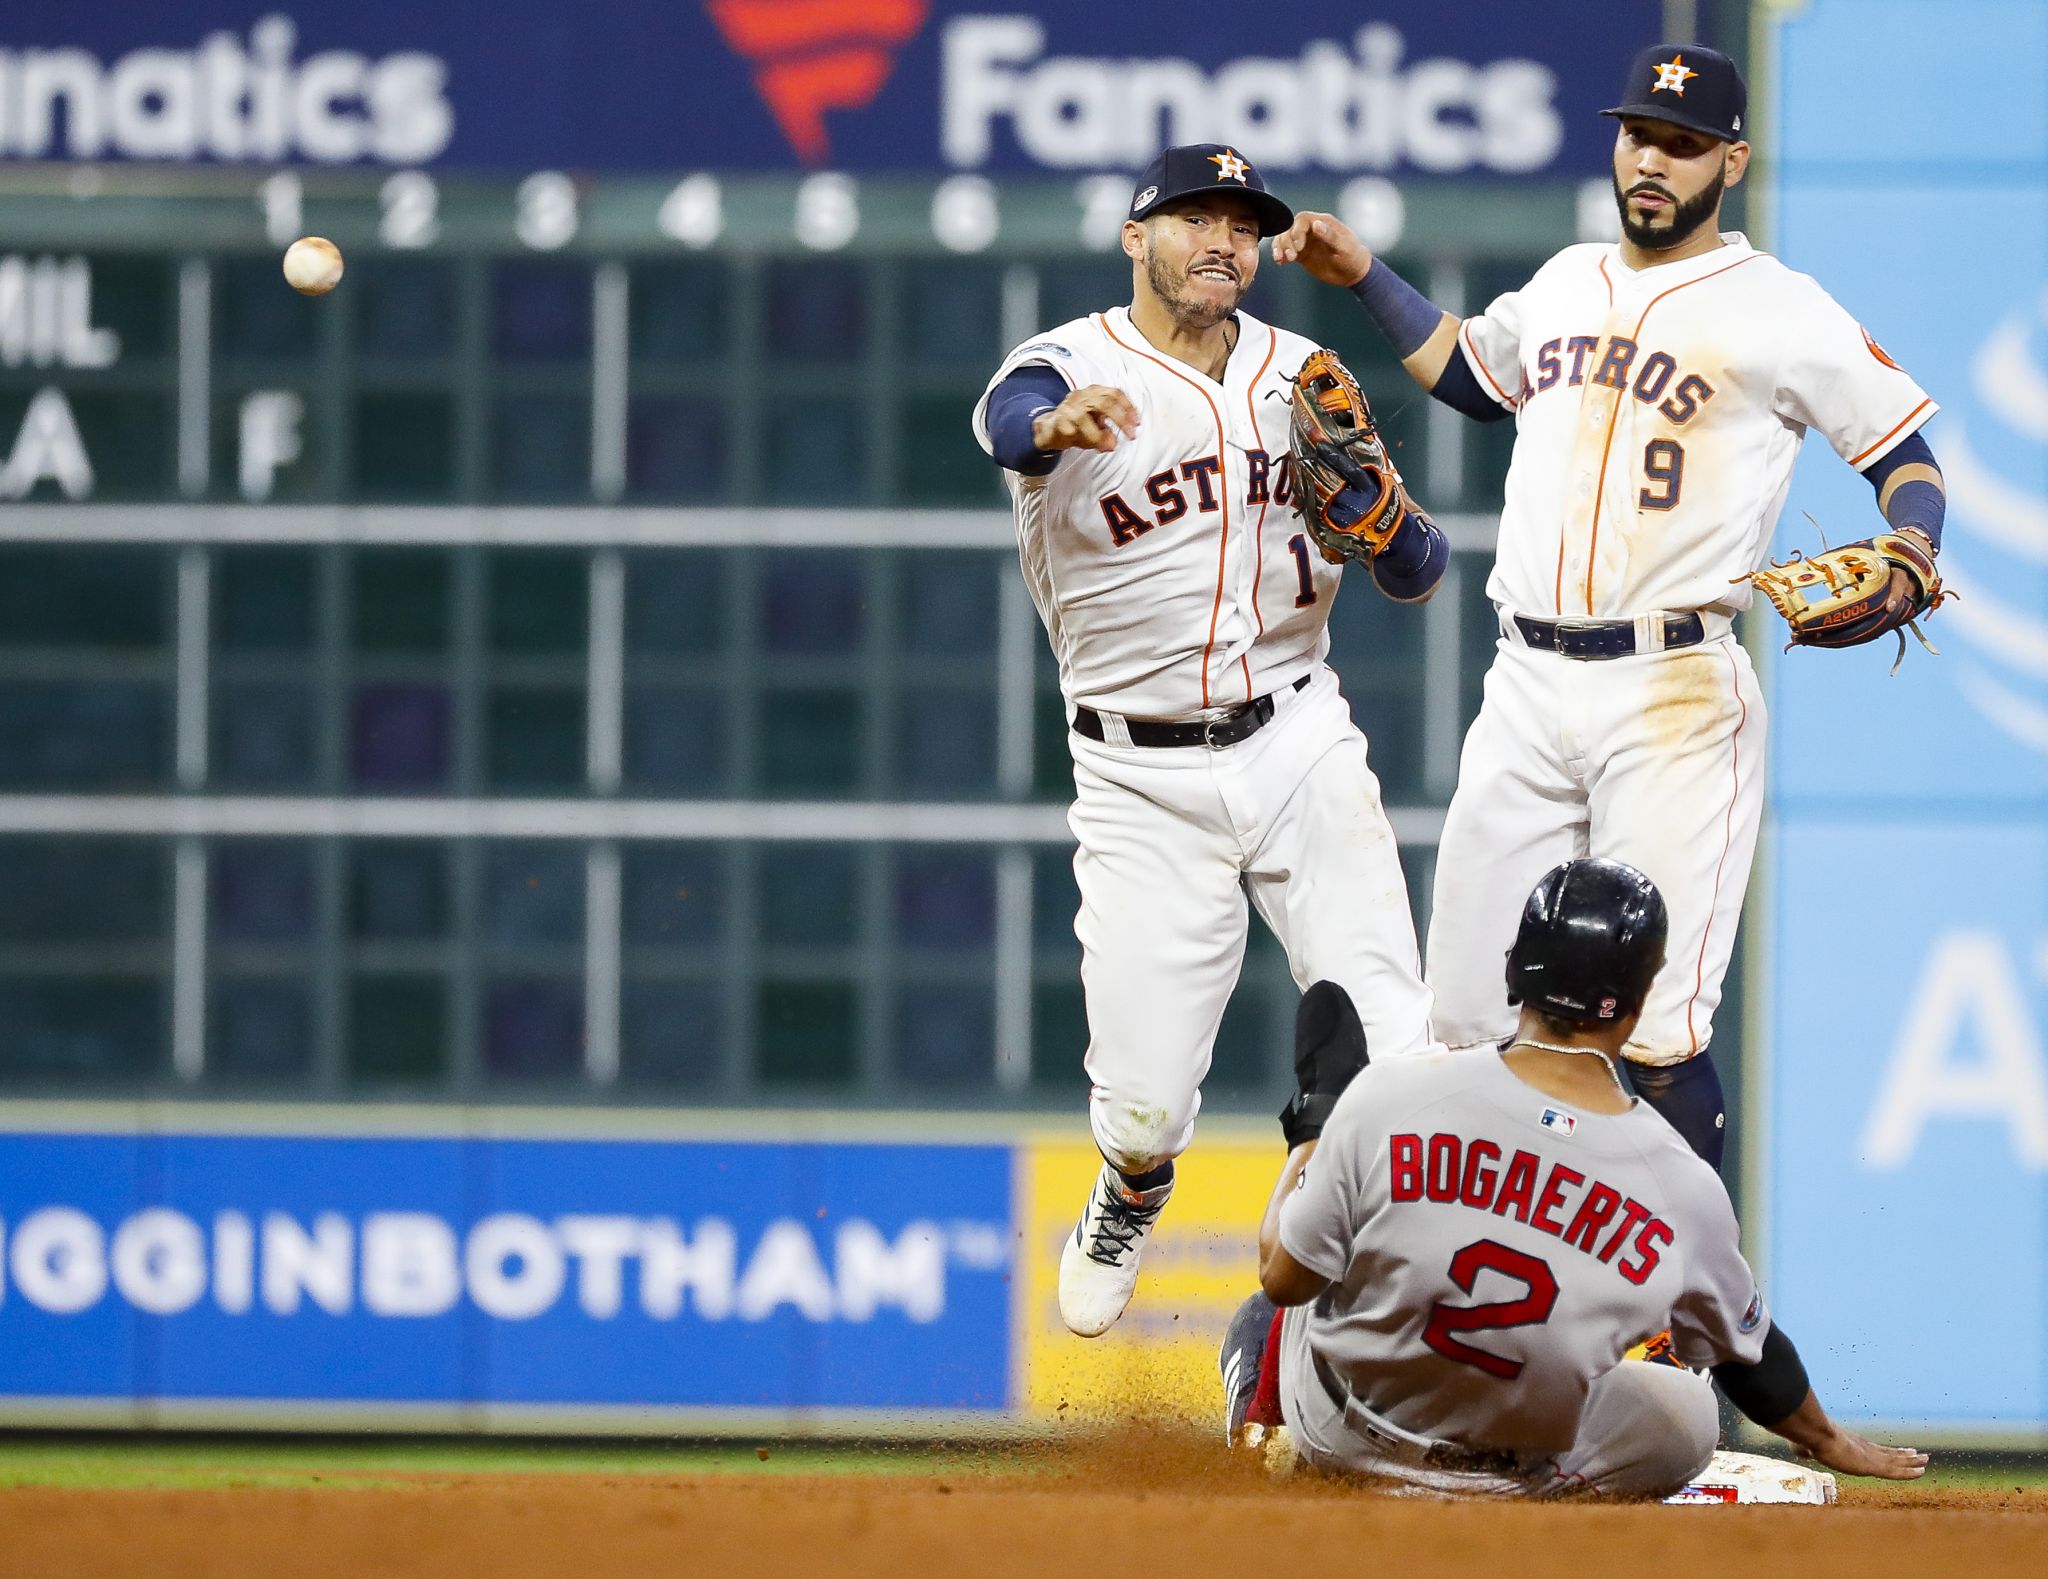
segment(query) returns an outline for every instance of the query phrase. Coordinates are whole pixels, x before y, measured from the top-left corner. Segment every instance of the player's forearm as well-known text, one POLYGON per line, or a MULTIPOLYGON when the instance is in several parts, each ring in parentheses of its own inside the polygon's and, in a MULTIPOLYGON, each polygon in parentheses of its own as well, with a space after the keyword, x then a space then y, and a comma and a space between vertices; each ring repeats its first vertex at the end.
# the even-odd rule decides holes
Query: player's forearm
POLYGON ((1380 258, 1374 258, 1363 278, 1349 288, 1401 360, 1404 368, 1426 392, 1433 389, 1456 345, 1460 320, 1434 305, 1380 258))
POLYGON ((1804 1399, 1792 1414, 1766 1428, 1809 1455, 1817 1456, 1837 1429, 1810 1386, 1804 1399))
POLYGON ((1914 433, 1863 473, 1876 491, 1879 510, 1894 531, 1919 530, 1938 549, 1940 545, 1946 501, 1944 480, 1931 450, 1922 434, 1914 433))
POLYGON ((1398 602, 1417 603, 1428 602, 1449 566, 1450 548, 1442 530, 1418 510, 1406 519, 1384 551, 1372 560, 1371 571, 1375 582, 1386 596, 1398 602))
POLYGON ((1277 1180, 1261 1223, 1258 1239, 1260 1274, 1263 1285, 1284 1256, 1290 1264, 1292 1260, 1282 1249, 1279 1238, 1282 1207, 1298 1187, 1301 1172, 1319 1144, 1318 1139, 1310 1139, 1290 1150, 1277 1180))

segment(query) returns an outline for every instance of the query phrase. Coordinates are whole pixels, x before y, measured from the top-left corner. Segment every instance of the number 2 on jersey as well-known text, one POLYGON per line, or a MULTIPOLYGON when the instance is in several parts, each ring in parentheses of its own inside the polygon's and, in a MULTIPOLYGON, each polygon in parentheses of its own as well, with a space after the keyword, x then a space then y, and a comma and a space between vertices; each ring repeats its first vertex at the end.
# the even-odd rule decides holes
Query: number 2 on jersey
POLYGON ((1527 1285, 1526 1295, 1514 1300, 1467 1306, 1436 1303, 1431 1309, 1423 1340, 1432 1350, 1456 1362, 1470 1365, 1502 1380, 1514 1380, 1523 1369, 1523 1363, 1462 1342, 1453 1334, 1540 1325, 1548 1321, 1559 1294, 1559 1286, 1547 1262, 1488 1239, 1463 1246, 1453 1257, 1448 1271, 1455 1286, 1469 1295, 1482 1271, 1493 1270, 1527 1285))
POLYGON ((1299 590, 1294 604, 1298 608, 1309 607, 1317 601, 1317 593, 1313 583, 1308 541, 1304 534, 1296 534, 1289 541, 1287 546, 1296 560, 1299 590))

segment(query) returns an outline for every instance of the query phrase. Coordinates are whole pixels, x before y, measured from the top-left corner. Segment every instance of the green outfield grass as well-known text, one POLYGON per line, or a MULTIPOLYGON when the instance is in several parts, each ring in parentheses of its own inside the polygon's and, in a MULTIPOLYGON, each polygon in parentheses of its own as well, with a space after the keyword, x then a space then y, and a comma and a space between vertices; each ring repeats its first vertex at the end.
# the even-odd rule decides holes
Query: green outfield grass
POLYGON ((228 1487, 294 1488, 324 1486, 341 1489, 394 1485, 415 1477, 521 1474, 617 1476, 669 1476, 719 1473, 951 1475, 986 1472, 993 1463, 988 1453, 918 1446, 878 1447, 807 1443, 636 1444, 552 1443, 422 1439, 404 1440, 74 1437, 0 1434, 0 1490, 31 1486, 79 1489, 198 1489, 228 1487))
MULTIPOLYGON (((0 1490, 28 1487, 76 1489, 363 1488, 413 1484, 420 1478, 530 1474, 652 1477, 713 1474, 782 1475, 858 1474, 931 1477, 1028 1472, 1032 1458, 996 1449, 796 1443, 643 1444, 425 1439, 71 1436, 25 1433, 0 1436, 0 1490)), ((1845 1501, 1855 1502, 1860 1493, 1986 1491, 2048 1496, 2048 1460, 1938 1459, 1926 1479, 1903 1486, 1845 1480, 1845 1501)))

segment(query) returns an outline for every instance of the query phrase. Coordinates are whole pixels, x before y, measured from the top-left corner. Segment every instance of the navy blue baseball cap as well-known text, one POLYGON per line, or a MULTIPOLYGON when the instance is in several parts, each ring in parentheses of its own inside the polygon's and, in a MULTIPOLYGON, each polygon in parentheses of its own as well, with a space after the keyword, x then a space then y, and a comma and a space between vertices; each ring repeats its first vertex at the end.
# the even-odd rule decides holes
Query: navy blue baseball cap
POLYGON ((1206 143, 1168 147, 1149 164, 1136 182, 1129 218, 1141 219, 1175 200, 1227 191, 1246 198, 1255 212, 1262 237, 1278 234, 1291 226, 1294 216, 1290 207, 1269 192, 1257 170, 1233 149, 1223 144, 1206 143))
POLYGON ((1747 108, 1747 88, 1739 72, 1726 55, 1700 44, 1663 44, 1639 52, 1631 62, 1621 103, 1600 113, 1617 117, 1636 117, 1665 121, 1727 142, 1741 141, 1747 108))

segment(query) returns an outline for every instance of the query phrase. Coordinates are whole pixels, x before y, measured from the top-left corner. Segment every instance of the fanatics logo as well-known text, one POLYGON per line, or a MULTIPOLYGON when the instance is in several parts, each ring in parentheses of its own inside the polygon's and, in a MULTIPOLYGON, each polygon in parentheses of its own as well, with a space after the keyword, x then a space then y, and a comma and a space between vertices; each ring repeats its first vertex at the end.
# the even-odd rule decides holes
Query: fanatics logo
POLYGON ((1681 53, 1668 62, 1657 65, 1658 76, 1651 91, 1669 91, 1681 97, 1685 92, 1684 84, 1690 79, 1697 76, 1697 72, 1684 66, 1681 53))
POLYGON ((825 166, 832 158, 827 112, 860 110, 875 101, 893 72, 897 52, 926 25, 930 0, 815 0, 794 5, 782 0, 705 0, 705 10, 730 47, 753 67, 756 88, 794 152, 806 166, 825 166))
POLYGON ((1539 1122, 1545 1127, 1554 1131, 1564 1137, 1570 1138, 1575 1131, 1577 1119, 1574 1115, 1552 1107, 1545 1107, 1541 1113, 1539 1122))

